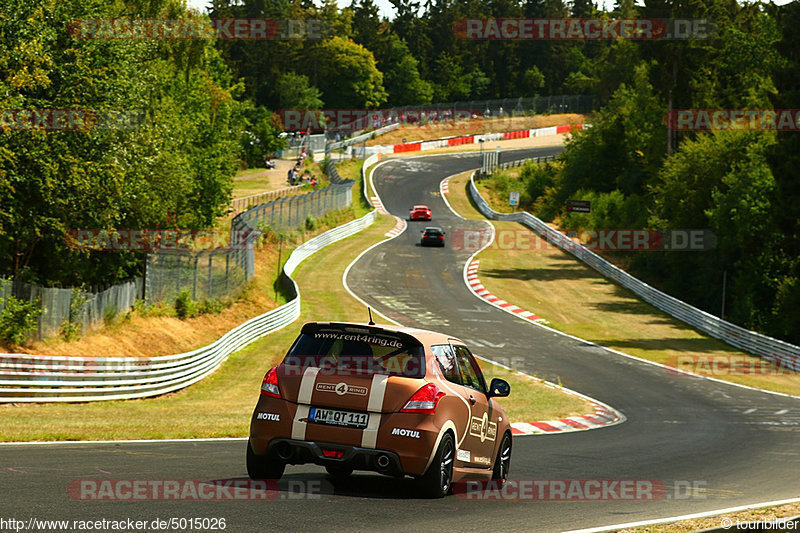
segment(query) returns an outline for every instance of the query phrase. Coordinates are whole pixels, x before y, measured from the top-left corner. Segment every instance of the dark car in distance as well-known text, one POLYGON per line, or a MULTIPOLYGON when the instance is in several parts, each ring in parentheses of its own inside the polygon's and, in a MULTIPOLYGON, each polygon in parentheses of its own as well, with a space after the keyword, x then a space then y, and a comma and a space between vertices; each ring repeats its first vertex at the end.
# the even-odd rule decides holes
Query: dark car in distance
POLYGON ((439 227, 427 227, 421 233, 421 238, 420 242, 421 246, 438 246, 445 247, 445 232, 439 227))

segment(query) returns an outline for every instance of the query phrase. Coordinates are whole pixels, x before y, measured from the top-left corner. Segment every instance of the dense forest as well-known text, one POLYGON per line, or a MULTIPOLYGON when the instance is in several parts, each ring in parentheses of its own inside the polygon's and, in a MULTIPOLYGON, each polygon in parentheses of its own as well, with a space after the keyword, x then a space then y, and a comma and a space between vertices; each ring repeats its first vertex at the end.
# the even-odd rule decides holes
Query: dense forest
POLYGON ((255 164, 281 145, 276 111, 283 109, 358 109, 479 99, 566 94, 592 94, 597 109, 592 128, 573 137, 559 164, 527 176, 529 209, 572 228, 711 229, 718 237, 716 248, 706 252, 653 252, 634 254, 624 259, 633 272, 666 291, 718 315, 722 301, 722 279, 726 277, 725 313, 733 322, 800 343, 800 133, 793 131, 668 131, 665 119, 670 109, 788 109, 800 107, 800 39, 794 31, 800 21, 798 1, 783 6, 723 0, 619 2, 607 13, 588 0, 392 0, 397 16, 382 20, 372 0, 357 0, 342 9, 332 0, 214 0, 206 15, 191 11, 177 0, 0 0, 0 237, 0 275, 47 285, 107 284, 141 273, 141 252, 99 253, 70 249, 64 236, 75 228, 209 227, 227 207, 236 168, 255 164), (454 30, 462 19, 483 17, 530 18, 695 18, 712 20, 718 32, 709 39, 673 40, 469 40, 454 30), (261 39, 81 39, 69 31, 79 19, 182 19, 187 17, 240 18, 319 22, 319 31, 261 39), (144 119, 134 127, 60 131, 14 127, 14 111, 49 110, 139 111, 144 119), (591 215, 566 214, 563 207, 569 198, 593 200, 591 215))

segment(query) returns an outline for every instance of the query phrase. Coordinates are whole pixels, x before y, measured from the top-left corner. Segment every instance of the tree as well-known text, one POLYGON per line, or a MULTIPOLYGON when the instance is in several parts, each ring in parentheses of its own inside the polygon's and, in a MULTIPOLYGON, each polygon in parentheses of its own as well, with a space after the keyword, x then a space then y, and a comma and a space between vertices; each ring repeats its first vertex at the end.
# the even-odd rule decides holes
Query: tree
MULTIPOLYGON (((0 31, 5 37, 0 43, 0 107, 7 109, 80 109, 100 118, 77 131, 43 131, 37 128, 11 128, 1 133, 0 178, 0 264, 5 274, 36 283, 72 285, 110 283, 142 272, 142 254, 135 252, 92 252, 68 247, 70 231, 84 229, 143 229, 164 227, 169 219, 180 227, 209 227, 227 207, 239 153, 240 107, 233 97, 239 91, 211 41, 139 41, 79 39, 66 33, 70 22, 76 19, 115 18, 122 14, 117 6, 97 1, 68 0, 56 3, 35 0, 8 2, 0 8, 0 31)), ((146 3, 146 7, 127 6, 125 16, 182 18, 185 14, 180 4, 165 0, 146 3)))
POLYGON ((334 108, 360 107, 365 108, 376 108, 386 101, 387 95, 383 85, 383 75, 377 68, 373 54, 364 47, 353 42, 336 36, 321 43, 317 48, 315 56, 317 63, 317 85, 322 88, 323 98, 327 106, 334 108))
POLYGON ((293 72, 287 72, 280 76, 276 85, 276 91, 278 94, 280 109, 322 109, 323 103, 320 97, 322 93, 315 87, 310 85, 308 77, 304 75, 297 74, 293 72))
POLYGON ((419 63, 411 54, 405 42, 398 36, 393 33, 383 32, 376 36, 375 45, 375 54, 377 66, 383 74, 385 87, 388 94, 388 105, 397 106, 431 103, 433 96, 433 89, 430 83, 422 79, 419 72, 419 63))

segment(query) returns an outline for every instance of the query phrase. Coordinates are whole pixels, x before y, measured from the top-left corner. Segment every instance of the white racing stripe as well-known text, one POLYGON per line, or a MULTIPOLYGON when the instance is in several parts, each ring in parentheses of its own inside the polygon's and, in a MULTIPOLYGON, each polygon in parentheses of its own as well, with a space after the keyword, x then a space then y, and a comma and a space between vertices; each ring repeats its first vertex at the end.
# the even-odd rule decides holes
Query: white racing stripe
POLYGON ((292 428, 292 439, 301 440, 305 440, 307 423, 300 419, 307 419, 312 396, 317 375, 320 369, 317 367, 307 367, 302 377, 297 399, 298 403, 298 408, 293 421, 292 428))
POLYGON ((375 449, 377 444, 377 437, 378 431, 382 417, 381 413, 385 395, 386 387, 388 382, 389 376, 377 374, 372 379, 368 403, 369 419, 367 428, 363 431, 362 436, 361 447, 375 449))

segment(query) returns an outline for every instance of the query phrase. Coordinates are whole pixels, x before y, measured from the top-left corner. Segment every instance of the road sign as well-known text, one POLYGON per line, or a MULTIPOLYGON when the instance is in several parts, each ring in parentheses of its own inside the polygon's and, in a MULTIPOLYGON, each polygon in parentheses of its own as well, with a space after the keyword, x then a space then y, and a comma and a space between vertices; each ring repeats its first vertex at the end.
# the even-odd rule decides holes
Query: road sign
POLYGON ((578 200, 567 200, 567 211, 569 212, 590 213, 590 201, 578 200))
POLYGON ((518 206, 519 204, 520 192, 516 191, 511 191, 509 197, 509 205, 514 206, 518 206))

